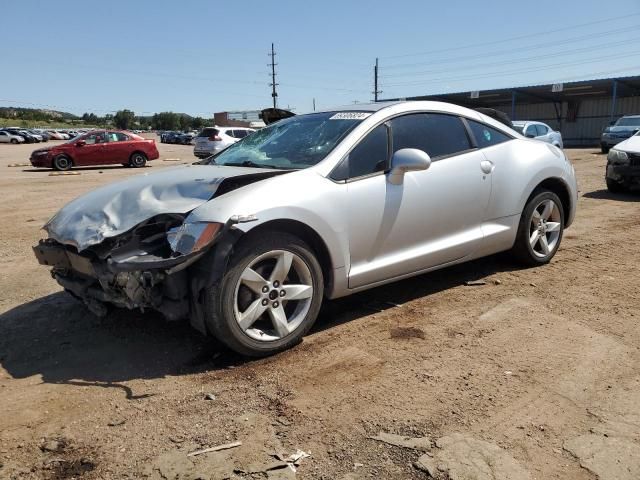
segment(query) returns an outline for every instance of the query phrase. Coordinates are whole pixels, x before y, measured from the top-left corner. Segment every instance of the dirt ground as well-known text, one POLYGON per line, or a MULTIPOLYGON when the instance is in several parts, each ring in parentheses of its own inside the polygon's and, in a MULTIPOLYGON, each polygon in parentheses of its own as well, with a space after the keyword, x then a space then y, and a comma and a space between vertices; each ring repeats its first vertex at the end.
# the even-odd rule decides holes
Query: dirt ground
MULTIPOLYGON (((440 479, 579 479, 628 480, 640 478, 640 195, 610 195, 604 186, 605 157, 594 150, 567 150, 579 176, 580 196, 577 217, 551 265, 533 269, 518 268, 501 255, 425 275, 326 304, 314 329, 299 347, 271 358, 251 362, 236 356, 182 324, 168 324, 158 314, 120 311, 100 321, 64 292, 37 263, 30 249, 41 237, 40 226, 70 199, 99 185, 140 172, 122 167, 85 168, 77 176, 49 176, 49 172, 7 165, 25 162, 33 146, 0 146, 0 293, 0 478, 41 479, 180 478, 423 479, 432 475, 440 479), (281 459, 300 449, 312 456, 300 460, 296 475, 281 459), (240 447, 189 457, 188 452, 241 440, 240 447), (486 280, 486 285, 465 286, 466 280, 486 280), (401 435, 374 439, 381 432, 401 435)), ((192 147, 159 145, 162 157, 148 168, 153 170, 193 160, 192 147)))

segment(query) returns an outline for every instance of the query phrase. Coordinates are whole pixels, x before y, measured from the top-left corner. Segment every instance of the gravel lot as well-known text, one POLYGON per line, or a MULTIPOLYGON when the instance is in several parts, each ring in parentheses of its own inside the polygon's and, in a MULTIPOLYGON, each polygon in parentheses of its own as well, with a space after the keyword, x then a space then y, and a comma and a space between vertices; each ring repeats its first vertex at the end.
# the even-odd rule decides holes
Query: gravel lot
MULTIPOLYGON (((594 150, 567 150, 577 172, 581 192, 577 216, 552 264, 536 269, 518 269, 503 255, 443 270, 326 304, 315 328, 299 347, 271 358, 247 362, 181 324, 167 324, 158 314, 121 311, 99 321, 63 291, 37 263, 30 249, 41 237, 40 226, 70 199, 99 185, 141 172, 121 167, 78 168, 79 176, 49 176, 49 171, 7 165, 26 162, 33 145, 0 145, 0 226, 0 478, 269 478, 295 478, 291 468, 268 470, 278 462, 273 453, 293 454, 298 448, 312 455, 300 461, 296 479, 428 478, 428 469, 438 478, 517 479, 639 479, 640 468, 640 195, 610 195, 604 185, 605 157, 594 150), (369 438, 382 432, 425 438, 408 448, 369 438), (241 447, 187 458, 189 452, 239 440, 241 447), (485 286, 465 286, 466 280, 486 280, 485 286)), ((159 145, 162 158, 146 168, 155 170, 194 160, 191 146, 159 145)))

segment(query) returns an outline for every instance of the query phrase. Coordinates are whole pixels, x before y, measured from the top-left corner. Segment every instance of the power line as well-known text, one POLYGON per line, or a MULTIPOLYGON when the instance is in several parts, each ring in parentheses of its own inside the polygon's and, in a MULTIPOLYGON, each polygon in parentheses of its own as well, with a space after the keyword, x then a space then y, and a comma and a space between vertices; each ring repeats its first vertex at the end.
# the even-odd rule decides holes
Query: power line
POLYGON ((575 25, 565 26, 561 28, 523 35, 487 42, 477 43, 443 49, 404 54, 398 55, 380 57, 383 58, 402 58, 414 56, 430 55, 430 54, 454 51, 478 47, 483 46, 487 46, 507 42, 551 34, 580 28, 597 24, 601 24, 606 22, 630 18, 640 15, 640 13, 628 13, 624 15, 602 19, 595 21, 575 25))
MULTIPOLYGON (((491 52, 491 57, 506 55, 513 55, 521 52, 535 50, 550 46, 559 46, 606 36, 619 35, 619 34, 638 30, 638 26, 631 26, 631 27, 600 32, 587 35, 583 35, 562 40, 545 42, 515 49, 511 48, 491 52)), ((438 59, 427 62, 418 62, 403 64, 393 64, 382 67, 384 69, 399 69, 417 66, 452 63, 456 63, 470 59, 475 59, 479 56, 476 54, 455 57, 451 57, 444 59, 438 59)))
POLYGON ((640 36, 635 38, 627 39, 620 41, 602 44, 595 47, 587 47, 562 51, 558 52, 521 58, 512 60, 508 60, 471 65, 466 64, 460 67, 440 69, 437 71, 425 71, 401 73, 383 75, 379 78, 387 78, 413 76, 431 75, 437 73, 465 70, 476 68, 495 66, 509 65, 517 63, 524 63, 536 60, 558 57, 569 54, 573 54, 593 51, 607 49, 615 46, 626 45, 631 42, 640 40, 640 36))
POLYGON ((551 69, 559 67, 564 67, 594 63, 605 60, 610 60, 635 56, 640 54, 640 50, 617 55, 611 55, 594 58, 588 61, 572 62, 567 63, 565 62, 539 66, 532 68, 510 70, 495 72, 488 74, 454 77, 444 77, 422 81, 404 82, 386 85, 389 87, 408 86, 420 86, 429 83, 448 81, 471 80, 496 77, 520 73, 525 73, 551 69))

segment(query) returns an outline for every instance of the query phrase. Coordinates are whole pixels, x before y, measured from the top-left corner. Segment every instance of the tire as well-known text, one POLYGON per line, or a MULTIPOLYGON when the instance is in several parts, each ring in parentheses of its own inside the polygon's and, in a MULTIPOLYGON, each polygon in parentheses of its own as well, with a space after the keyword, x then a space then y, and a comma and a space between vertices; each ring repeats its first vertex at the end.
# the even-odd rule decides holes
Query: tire
POLYGON ((604 154, 608 154, 610 149, 607 145, 601 144, 601 152, 604 154))
POLYGON ((549 190, 539 189, 534 192, 528 201, 521 216, 515 243, 512 249, 512 253, 519 262, 529 266, 536 266, 546 264, 552 259, 560 245, 563 235, 565 215, 562 204, 558 196, 549 190), (546 208, 550 208, 549 213, 546 208))
POLYGON ((145 166, 147 161, 147 159, 146 155, 140 152, 135 152, 131 155, 129 164, 133 167, 136 168, 141 168, 145 166))
POLYGON ((627 191, 627 190, 624 185, 612 179, 608 178, 605 178, 608 191, 615 194, 624 193, 627 191))
POLYGON ((57 170, 61 171, 65 171, 71 169, 72 165, 72 162, 70 158, 65 155, 59 155, 54 159, 53 163, 53 167, 57 170))
POLYGON ((10 140, 10 143, 13 144, 17 144, 18 142, 18 140, 14 138, 10 140))
POLYGON ((300 342, 316 320, 324 294, 324 283, 322 270, 311 248, 298 238, 287 233, 267 232, 259 236, 253 235, 241 241, 231 258, 227 269, 220 280, 205 292, 205 315, 210 332, 220 341, 233 350, 245 356, 264 357, 287 349, 300 342), (284 265, 289 262, 290 268, 277 270, 276 265, 284 265), (287 295, 297 295, 298 299, 286 300, 287 295), (245 325, 241 325, 242 315, 246 316, 245 325), (288 272, 282 277, 283 270, 288 272))

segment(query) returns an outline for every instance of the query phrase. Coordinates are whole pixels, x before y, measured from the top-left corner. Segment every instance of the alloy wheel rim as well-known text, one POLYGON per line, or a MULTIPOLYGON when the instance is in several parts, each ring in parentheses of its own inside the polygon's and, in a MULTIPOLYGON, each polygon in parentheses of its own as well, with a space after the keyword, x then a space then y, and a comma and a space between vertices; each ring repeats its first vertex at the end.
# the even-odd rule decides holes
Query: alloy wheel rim
POLYGON ((68 161, 66 157, 62 157, 58 159, 58 165, 63 169, 68 167, 68 161))
POLYGON ((273 250, 258 256, 246 266, 235 288, 234 301, 234 316, 241 330, 252 339, 266 342, 279 340, 293 333, 302 323, 310 309, 314 293, 311 271, 303 259, 297 255, 287 250, 273 250))
POLYGON ((134 164, 138 166, 140 166, 142 163, 142 157, 139 155, 135 155, 134 158, 134 164))
POLYGON ((559 241, 561 230, 561 216, 559 207, 552 199, 546 199, 539 203, 533 211, 530 222, 529 241, 534 255, 539 258, 547 258, 555 249, 559 241))

